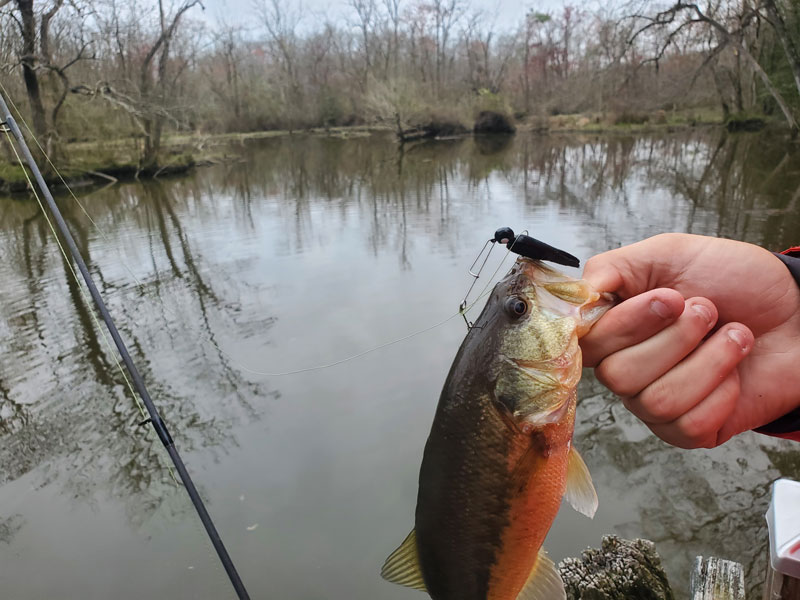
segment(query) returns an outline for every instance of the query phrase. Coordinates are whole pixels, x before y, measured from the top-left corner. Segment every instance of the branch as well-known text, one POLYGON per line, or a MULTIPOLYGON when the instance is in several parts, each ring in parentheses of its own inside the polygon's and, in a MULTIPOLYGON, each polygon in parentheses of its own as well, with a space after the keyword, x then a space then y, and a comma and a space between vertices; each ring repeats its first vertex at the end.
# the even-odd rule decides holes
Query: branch
POLYGON ((728 40, 723 40, 710 52, 703 62, 695 71, 689 85, 689 89, 692 89, 703 70, 716 59, 719 54, 728 46, 728 40))
POLYGON ((136 100, 114 89, 106 81, 100 81, 94 89, 82 84, 71 88, 69 92, 93 98, 98 96, 121 108, 131 115, 143 134, 148 135, 142 122, 145 119, 155 116, 163 117, 173 123, 177 128, 183 124, 166 109, 159 106, 136 100))
POLYGON ((169 26, 165 30, 162 23, 162 33, 148 52, 143 62, 143 72, 147 69, 161 46, 173 35, 179 20, 184 13, 196 5, 200 5, 204 9, 201 0, 192 0, 186 2, 177 12, 169 26))
POLYGON ((49 45, 49 30, 50 22, 63 4, 63 0, 56 0, 50 10, 42 14, 40 22, 40 44, 41 52, 47 63, 51 62, 51 58, 49 45))

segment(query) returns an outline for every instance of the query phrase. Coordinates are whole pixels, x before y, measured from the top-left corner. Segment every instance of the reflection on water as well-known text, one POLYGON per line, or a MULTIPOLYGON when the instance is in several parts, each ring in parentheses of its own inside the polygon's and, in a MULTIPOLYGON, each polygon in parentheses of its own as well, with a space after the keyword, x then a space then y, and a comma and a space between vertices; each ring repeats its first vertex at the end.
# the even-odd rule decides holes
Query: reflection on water
MULTIPOLYGON (((777 136, 731 136, 711 131, 667 136, 619 137, 576 136, 463 139, 398 147, 382 135, 353 140, 308 137, 272 139, 241 149, 243 161, 201 170, 191 178, 111 187, 82 194, 91 221, 66 197, 61 202, 75 238, 165 419, 197 480, 253 597, 407 598, 415 593, 381 582, 378 567, 412 525, 419 460, 441 384, 465 330, 455 319, 434 331, 330 369, 286 377, 264 375, 330 362, 430 325, 452 314, 468 284, 466 266, 498 225, 524 229, 583 257, 663 231, 686 231, 740 239, 776 249, 795 244, 800 226, 800 153, 777 136)), ((167 471, 167 458, 141 417, 71 273, 35 203, 3 198, 0 236, 0 466, 0 581, 6 597, 223 597, 230 592, 187 502, 167 471)), ((555 558, 578 554, 610 532, 655 540, 678 592, 684 591, 695 554, 718 555, 745 563, 751 592, 761 584, 766 536, 763 516, 772 479, 800 473, 800 451, 784 442, 747 434, 716 450, 687 452, 670 448, 649 434, 586 373, 575 440, 592 471, 602 504, 594 522, 564 510, 546 545, 555 558)))

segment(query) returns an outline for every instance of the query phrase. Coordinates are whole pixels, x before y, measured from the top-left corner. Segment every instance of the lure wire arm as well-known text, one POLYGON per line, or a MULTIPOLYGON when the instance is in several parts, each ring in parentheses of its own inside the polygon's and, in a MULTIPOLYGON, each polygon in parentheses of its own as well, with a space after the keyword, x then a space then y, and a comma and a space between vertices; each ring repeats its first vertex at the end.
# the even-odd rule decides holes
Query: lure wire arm
POLYGON ((495 233, 494 237, 487 240, 468 270, 469 274, 474 278, 459 306, 459 313, 465 321, 468 331, 474 327, 474 323, 469 321, 466 316, 466 311, 468 307, 468 299, 488 260, 491 253, 494 248, 496 243, 505 244, 510 252, 520 253, 520 251, 515 249, 518 240, 522 239, 527 237, 528 229, 524 230, 520 236, 515 236, 513 230, 507 227, 499 228, 495 233), (474 271, 475 267, 480 261, 480 266, 475 273, 474 271), (482 263, 480 260, 483 255, 484 257, 482 263))
POLYGON ((464 298, 459 306, 459 313, 463 318, 467 326, 468 330, 473 327, 473 323, 468 320, 466 316, 466 309, 468 305, 468 298, 481 274, 485 266, 497 240, 493 238, 486 241, 484 245, 468 270, 469 274, 474 278, 466 293, 464 298), (485 256, 477 271, 477 273, 473 271, 485 252, 485 256))

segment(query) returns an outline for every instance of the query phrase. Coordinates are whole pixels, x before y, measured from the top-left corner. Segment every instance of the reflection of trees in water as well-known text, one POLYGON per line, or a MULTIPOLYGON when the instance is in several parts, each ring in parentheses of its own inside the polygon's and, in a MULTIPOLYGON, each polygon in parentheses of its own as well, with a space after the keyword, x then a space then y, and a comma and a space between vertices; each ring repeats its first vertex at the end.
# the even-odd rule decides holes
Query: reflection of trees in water
POLYGON ((601 496, 617 495, 633 519, 619 527, 617 533, 627 537, 645 537, 654 541, 667 569, 673 588, 680 597, 685 597, 694 557, 698 555, 717 556, 741 562, 744 567, 749 597, 759 597, 766 563, 767 534, 764 516, 768 506, 771 482, 778 477, 792 473, 795 478, 800 472, 800 452, 793 452, 791 443, 753 434, 736 438, 719 449, 686 451, 668 446, 650 434, 589 376, 581 384, 585 398, 580 402, 576 427, 576 444, 586 459, 601 496))
POLYGON ((28 412, 23 404, 17 402, 11 397, 11 393, 7 383, 3 379, 1 371, 0 373, 0 435, 7 434, 18 431, 23 428, 28 424, 28 412))
MULTIPOLYGON (((662 136, 624 137, 520 135, 506 139, 480 138, 419 144, 401 151, 385 137, 345 140, 308 137, 270 140, 251 146, 251 161, 201 171, 197 177, 152 184, 118 186, 87 198, 88 210, 113 239, 115 232, 144 232, 147 248, 139 239, 117 249, 100 241, 83 216, 66 201, 71 229, 103 291, 157 403, 183 448, 229 447, 233 422, 260 416, 250 401, 266 391, 241 376, 214 343, 196 344, 197 336, 213 341, 222 326, 244 339, 270 326, 272 320, 237 324, 237 307, 250 289, 222 269, 203 269, 203 244, 192 237, 183 216, 209 223, 231 218, 248 231, 259 227, 265 215, 286 226, 275 241, 277 253, 316 251, 326 236, 362 232, 356 241, 375 253, 396 252, 402 268, 412 268, 415 241, 454 255, 464 255, 460 233, 483 215, 497 193, 511 194, 523 207, 551 207, 582 216, 589 245, 600 250, 665 230, 689 230, 744 239, 775 248, 795 243, 800 193, 799 155, 791 146, 758 135, 732 136, 710 131, 662 136), (126 275, 108 275, 118 252, 144 280, 139 287, 126 275), (208 409, 212 398, 225 398, 224 408, 208 409)), ((162 502, 170 487, 163 470, 166 460, 149 428, 137 428, 138 415, 105 345, 98 339, 90 313, 34 204, 14 201, 3 207, 0 250, 7 259, 0 267, 1 280, 10 283, 0 290, 0 354, 13 358, 0 364, 0 479, 14 479, 44 463, 64 464, 66 486, 84 499, 110 480, 113 495, 126 498, 134 521, 162 502)), ((717 539, 733 526, 728 543, 744 564, 760 566, 759 549, 742 540, 763 539, 761 508, 765 501, 761 479, 778 459, 726 444, 736 458, 714 463, 714 454, 670 451, 651 437, 626 442, 613 413, 598 410, 596 431, 586 422, 584 435, 600 455, 592 461, 615 489, 631 489, 635 480, 653 497, 637 499, 638 531, 672 546, 664 555, 684 556, 674 540, 714 550, 717 539), (669 480, 692 481, 682 473, 697 473, 698 482, 676 496, 669 480), (758 480, 745 485, 741 479, 760 469, 758 480), (750 468, 737 473, 738 458, 749 462, 750 468)))
POLYGON ((0 519, 0 542, 7 544, 10 544, 13 538, 22 527, 24 522, 20 515, 12 515, 11 517, 0 519))
POLYGON ((286 239, 302 251, 324 230, 312 213, 324 203, 327 228, 343 227, 354 211, 369 226, 366 241, 374 252, 398 248, 402 266, 410 266, 408 241, 422 234, 456 253, 461 223, 472 214, 461 198, 464 183, 472 205, 493 201, 491 177, 500 177, 512 185, 512 193, 527 205, 556 207, 586 217, 590 245, 599 249, 628 243, 662 231, 686 231, 737 238, 774 248, 788 245, 797 228, 800 197, 800 154, 781 140, 759 135, 729 135, 719 129, 634 137, 601 135, 482 137, 420 143, 401 150, 383 135, 352 140, 312 137, 273 139, 254 145, 251 163, 226 167, 221 181, 208 174, 209 187, 222 187, 241 198, 257 195, 279 201, 278 211, 283 218, 293 211, 294 230, 286 239))
MULTIPOLYGON (((4 464, 0 482, 12 480, 43 464, 42 477, 64 485, 72 496, 89 501, 100 488, 124 500, 131 521, 139 522, 174 494, 175 489, 166 469, 170 461, 150 428, 137 426, 141 418, 109 351, 97 332, 90 310, 42 218, 21 210, 20 235, 0 236, 4 244, 20 243, 21 253, 8 287, 17 313, 3 315, 2 324, 10 330, 0 343, 0 355, 19 354, 21 359, 10 364, 16 371, 0 376, 0 464, 4 464)), ((181 450, 225 448, 235 444, 230 427, 240 419, 252 420, 260 416, 251 403, 254 397, 267 395, 263 387, 241 378, 215 344, 197 344, 196 337, 214 340, 215 325, 234 329, 230 315, 237 284, 222 276, 206 277, 198 263, 199 255, 178 215, 187 213, 187 205, 198 199, 189 192, 177 197, 175 186, 154 184, 138 188, 129 185, 106 193, 103 207, 94 202, 90 209, 110 236, 126 217, 117 213, 117 203, 128 204, 129 215, 147 235, 154 267, 157 254, 167 257, 167 268, 154 268, 141 287, 133 284, 128 275, 120 282, 105 278, 93 253, 103 245, 93 242, 94 232, 73 205, 66 207, 66 217, 76 242, 107 301, 134 360, 181 450)), ((99 262, 113 267, 117 257, 104 255, 99 262)), ((258 326, 269 327, 268 318, 258 326)))

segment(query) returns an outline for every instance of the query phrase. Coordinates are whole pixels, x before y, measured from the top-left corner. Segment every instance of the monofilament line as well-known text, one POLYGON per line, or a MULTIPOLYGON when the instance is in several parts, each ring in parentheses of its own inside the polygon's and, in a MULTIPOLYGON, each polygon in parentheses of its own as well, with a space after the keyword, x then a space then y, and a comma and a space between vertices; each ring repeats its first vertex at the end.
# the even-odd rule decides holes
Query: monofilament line
POLYGON ((131 377, 134 386, 145 406, 149 415, 149 420, 166 449, 220 559, 239 598, 249 600, 249 596, 205 506, 178 452, 166 426, 152 400, 142 378, 134 364, 98 289, 55 201, 2 95, 0 93, 0 118, 9 129, 31 171, 73 259, 77 265, 86 285, 131 377))
MULTIPOLYGON (((260 376, 279 377, 306 373, 331 368, 357 359, 382 349, 421 335, 444 325, 453 319, 468 312, 483 298, 511 251, 509 248, 481 291, 473 302, 460 311, 430 326, 349 356, 322 364, 277 372, 262 371, 245 365, 224 349, 207 333, 189 325, 196 337, 203 342, 209 344, 228 359, 231 364, 243 371, 260 376)), ((74 201, 105 242, 110 244, 110 238, 92 217, 80 201, 38 140, 28 124, 0 81, 0 90, 6 96, 34 142, 74 201)), ((122 258, 118 256, 118 261, 128 272, 139 288, 146 294, 160 304, 163 310, 173 316, 178 316, 164 301, 161 297, 148 294, 143 283, 122 258)), ((134 393, 134 400, 138 403, 134 393)), ((477 278, 470 289, 475 285, 477 278)), ((123 377, 127 380, 123 371, 123 377)))

